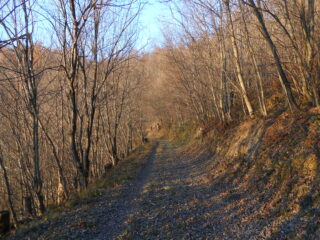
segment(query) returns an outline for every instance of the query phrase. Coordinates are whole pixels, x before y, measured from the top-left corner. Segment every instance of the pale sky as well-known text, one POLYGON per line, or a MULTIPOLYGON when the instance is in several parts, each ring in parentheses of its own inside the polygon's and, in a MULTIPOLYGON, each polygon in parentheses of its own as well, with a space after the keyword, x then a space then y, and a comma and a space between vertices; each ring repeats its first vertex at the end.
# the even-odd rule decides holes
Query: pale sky
POLYGON ((164 40, 162 34, 161 30, 163 29, 163 22, 170 18, 171 14, 169 8, 163 4, 159 3, 159 0, 149 0, 142 13, 140 17, 141 30, 141 46, 148 44, 146 48, 150 50, 155 46, 161 46, 164 40))
MULTIPOLYGON (((159 2, 162 0, 144 0, 146 4, 140 15, 138 29, 140 29, 140 36, 139 41, 137 44, 137 49, 143 48, 147 51, 151 51, 154 47, 163 45, 164 41, 162 34, 163 24, 166 20, 170 19, 171 13, 168 7, 164 4, 159 2)), ((42 10, 36 9, 38 12, 42 12, 43 15, 37 17, 37 31, 35 32, 35 36, 36 40, 42 42, 46 46, 50 46, 52 43, 52 39, 54 39, 54 33, 51 33, 51 27, 45 18, 48 16, 42 10)), ((51 0, 42 0, 38 2, 45 8, 51 0)), ((3 32, 0 32, 0 36, 4 34, 3 32)))

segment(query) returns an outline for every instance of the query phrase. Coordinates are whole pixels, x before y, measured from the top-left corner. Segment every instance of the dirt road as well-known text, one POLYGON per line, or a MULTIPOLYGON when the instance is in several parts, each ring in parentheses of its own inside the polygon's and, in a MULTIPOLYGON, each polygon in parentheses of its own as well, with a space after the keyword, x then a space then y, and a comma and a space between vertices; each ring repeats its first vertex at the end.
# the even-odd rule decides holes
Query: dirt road
POLYGON ((204 152, 192 157, 171 145, 166 141, 159 141, 149 155, 147 163, 140 173, 138 177, 117 191, 109 191, 94 204, 86 208, 82 207, 69 214, 47 224, 42 224, 41 228, 27 234, 24 239, 134 239, 148 239, 153 240, 164 239, 267 239, 263 228, 268 225, 268 220, 257 217, 248 221, 244 221, 259 207, 256 199, 251 200, 249 194, 233 185, 211 183, 204 180, 204 176, 208 173, 212 160, 209 155, 204 152))

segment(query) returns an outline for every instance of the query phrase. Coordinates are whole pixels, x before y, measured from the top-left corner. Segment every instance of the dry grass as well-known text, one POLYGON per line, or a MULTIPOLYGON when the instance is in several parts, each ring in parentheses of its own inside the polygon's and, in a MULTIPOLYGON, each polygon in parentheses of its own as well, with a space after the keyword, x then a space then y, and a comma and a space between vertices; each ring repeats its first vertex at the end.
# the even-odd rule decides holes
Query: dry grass
POLYGON ((172 128, 167 134, 166 138, 170 140, 172 144, 178 147, 189 144, 190 143, 194 140, 196 139, 197 132, 198 126, 199 124, 195 122, 189 121, 191 122, 187 122, 177 127, 172 128))

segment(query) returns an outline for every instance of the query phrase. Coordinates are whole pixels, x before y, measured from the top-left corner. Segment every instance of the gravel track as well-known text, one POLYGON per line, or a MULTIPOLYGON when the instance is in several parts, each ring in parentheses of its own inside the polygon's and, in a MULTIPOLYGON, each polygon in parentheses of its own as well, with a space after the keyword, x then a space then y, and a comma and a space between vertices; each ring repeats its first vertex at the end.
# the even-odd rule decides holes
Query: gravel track
POLYGON ((271 219, 258 215, 258 210, 261 206, 259 198, 252 197, 247 190, 241 188, 239 184, 210 182, 204 180, 211 168, 212 157, 204 151, 192 154, 172 146, 166 141, 159 141, 150 154, 147 163, 136 179, 116 191, 114 190, 108 192, 95 203, 85 207, 80 207, 69 214, 49 223, 41 225, 41 234, 37 234, 37 238, 28 237, 24 239, 89 239, 106 240, 135 239, 139 240, 148 239, 152 240, 165 239, 177 240, 182 239, 202 240, 209 239, 288 239, 286 238, 272 238, 270 234, 271 219))

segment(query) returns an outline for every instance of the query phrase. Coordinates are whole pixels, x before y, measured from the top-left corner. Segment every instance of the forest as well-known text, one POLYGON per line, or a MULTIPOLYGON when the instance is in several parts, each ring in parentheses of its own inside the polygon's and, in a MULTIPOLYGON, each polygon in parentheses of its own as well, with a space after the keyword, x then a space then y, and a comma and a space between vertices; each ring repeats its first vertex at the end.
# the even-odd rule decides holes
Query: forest
MULTIPOLYGON (((148 52, 138 45, 140 29, 139 17, 147 3, 139 0, 56 0, 52 1, 24 0, 7 0, 0 2, 0 210, 9 209, 14 225, 18 226, 22 219, 44 215, 49 205, 63 203, 105 175, 111 168, 115 168, 141 145, 149 141, 149 134, 155 124, 169 132, 191 122, 196 125, 198 137, 204 138, 210 129, 227 129, 248 121, 259 119, 265 120, 284 112, 294 115, 304 114, 311 111, 319 111, 320 99, 320 2, 316 0, 195 0, 161 1, 171 12, 170 20, 164 23, 163 35, 165 42, 148 52)), ((320 142, 318 137, 313 146, 319 155, 320 142)))

